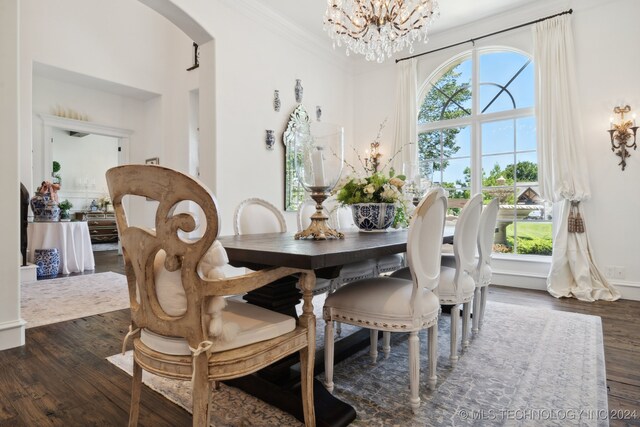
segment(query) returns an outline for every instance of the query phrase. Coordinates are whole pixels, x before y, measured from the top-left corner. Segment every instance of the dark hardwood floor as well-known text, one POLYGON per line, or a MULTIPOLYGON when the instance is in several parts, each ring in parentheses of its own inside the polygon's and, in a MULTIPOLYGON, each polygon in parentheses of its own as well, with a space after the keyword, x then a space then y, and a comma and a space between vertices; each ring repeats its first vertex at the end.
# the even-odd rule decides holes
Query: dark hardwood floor
MULTIPOLYGON (((129 319, 128 309, 26 330, 26 346, 0 352, 0 426, 122 426, 127 424, 131 378, 104 359, 120 351, 122 340, 127 331, 129 319)), ((630 301, 584 303, 571 299, 558 300, 543 292, 493 286, 488 297, 492 301, 602 316, 610 410, 640 410, 640 302, 630 301)), ((189 413, 146 387, 142 389, 140 426, 191 426, 191 417, 189 413)), ((96 272, 108 271, 123 272, 121 257, 112 252, 96 252, 96 272)), ((640 425, 639 420, 610 420, 612 426, 640 425)))

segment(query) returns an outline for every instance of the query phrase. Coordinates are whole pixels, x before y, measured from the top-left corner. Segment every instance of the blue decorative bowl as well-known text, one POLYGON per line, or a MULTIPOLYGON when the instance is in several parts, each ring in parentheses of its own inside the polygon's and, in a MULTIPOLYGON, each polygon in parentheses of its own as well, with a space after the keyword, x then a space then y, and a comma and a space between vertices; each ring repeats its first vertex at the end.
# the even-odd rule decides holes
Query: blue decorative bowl
POLYGON ((60 267, 60 256, 57 248, 53 248, 51 249, 35 249, 34 254, 34 260, 37 267, 36 273, 38 278, 44 277, 55 276, 57 275, 60 267))
POLYGON ((395 213, 396 209, 394 204, 386 203, 362 203, 351 205, 352 213, 354 222, 359 229, 366 231, 373 231, 386 229, 392 225, 395 217, 395 213))

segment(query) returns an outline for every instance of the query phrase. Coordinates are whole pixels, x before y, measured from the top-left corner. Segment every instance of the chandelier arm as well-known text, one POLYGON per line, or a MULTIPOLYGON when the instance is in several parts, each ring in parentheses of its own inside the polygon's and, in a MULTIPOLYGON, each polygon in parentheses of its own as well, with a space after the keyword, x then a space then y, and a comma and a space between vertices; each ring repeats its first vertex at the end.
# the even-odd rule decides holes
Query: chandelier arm
MULTIPOLYGON (((346 21, 350 22, 353 26, 357 28, 362 29, 366 28, 366 25, 361 26, 356 23, 353 18, 348 15, 343 8, 338 8, 339 12, 342 14, 346 21)), ((343 26, 346 30, 346 26, 340 22, 340 23, 333 21, 336 24, 343 26)), ((332 22, 331 18, 329 21, 332 22)))
POLYGON ((345 31, 341 32, 334 30, 337 34, 341 35, 345 35, 350 37, 356 40, 360 38, 365 37, 364 36, 368 30, 368 27, 356 27, 361 29, 360 30, 356 32, 351 31, 348 27, 343 24, 339 22, 332 22, 334 26, 341 28, 345 31))

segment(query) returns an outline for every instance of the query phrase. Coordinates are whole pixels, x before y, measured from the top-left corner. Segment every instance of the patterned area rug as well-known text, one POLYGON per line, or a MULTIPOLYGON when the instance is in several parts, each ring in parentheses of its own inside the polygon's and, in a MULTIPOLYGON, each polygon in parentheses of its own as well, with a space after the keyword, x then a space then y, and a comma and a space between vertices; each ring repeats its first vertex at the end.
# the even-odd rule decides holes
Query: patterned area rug
POLYGON ((28 283, 21 285, 21 304, 22 318, 27 321, 26 328, 30 328, 122 309, 129 307, 129 301, 126 280, 125 276, 117 273, 106 272, 102 273, 65 277, 28 283))
POLYGON ((92 251, 97 252, 105 251, 118 250, 119 246, 120 245, 116 242, 112 242, 114 243, 93 243, 92 246, 92 251))
MULTIPOLYGON (((439 325, 438 383, 435 392, 427 388, 426 333, 420 335, 422 360, 420 389, 422 402, 418 414, 413 415, 408 404, 407 334, 392 334, 392 356, 384 360, 381 351, 376 365, 371 364, 367 348, 335 366, 334 381, 336 385, 335 395, 355 407, 358 415, 352 426, 405 426, 496 425, 557 426, 575 425, 592 426, 609 425, 597 414, 607 414, 607 395, 601 321, 598 317, 488 302, 484 326, 480 334, 473 338, 471 345, 461 356, 456 367, 452 368, 449 362, 449 316, 442 316, 439 325)), ((211 424, 217 426, 293 426, 302 425, 296 419, 236 389, 223 385, 214 395, 211 424)), ((190 382, 163 379, 144 372, 143 380, 145 384, 189 411, 191 407, 190 382)), ((132 361, 130 352, 107 359, 130 374, 132 361)), ((322 305, 320 300, 313 300, 318 315, 322 305)), ((323 332, 324 321, 318 320, 318 335, 323 332)))

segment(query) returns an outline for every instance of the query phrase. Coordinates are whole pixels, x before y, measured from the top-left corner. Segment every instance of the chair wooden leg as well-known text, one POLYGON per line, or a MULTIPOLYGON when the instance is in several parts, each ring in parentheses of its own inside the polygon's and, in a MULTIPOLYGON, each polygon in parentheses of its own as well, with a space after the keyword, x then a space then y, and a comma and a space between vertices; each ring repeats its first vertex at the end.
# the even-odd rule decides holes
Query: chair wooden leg
POLYGON ((481 314, 481 287, 476 287, 474 292, 473 305, 472 333, 477 334, 479 331, 479 325, 481 314))
POLYGON ((463 313, 462 336, 462 348, 464 349, 469 346, 469 331, 471 302, 466 302, 468 303, 463 304, 463 313))
POLYGON ((437 350, 438 342, 438 325, 436 321, 436 324, 428 329, 429 363, 429 385, 430 389, 434 390, 436 386, 437 380, 437 376, 436 372, 437 366, 438 348, 437 350))
POLYGON ((195 366, 195 372, 192 385, 193 395, 192 407, 193 419, 193 427, 209 427, 209 405, 211 392, 211 384, 208 378, 208 357, 206 352, 205 352, 196 357, 195 366))
POLYGON ((324 351, 325 373, 325 387, 329 392, 333 392, 334 386, 333 380, 334 350, 333 321, 326 321, 325 324, 325 336, 324 351))
POLYGON ((375 364, 377 362, 378 350, 377 352, 378 338, 378 330, 372 329, 370 329, 370 349, 369 353, 371 360, 372 364, 375 364))
POLYGON ((303 408, 304 419, 306 427, 315 427, 316 423, 313 388, 314 364, 311 357, 313 353, 309 351, 309 347, 306 347, 300 351, 301 383, 301 388, 303 408))
POLYGON ((419 388, 420 366, 419 340, 418 331, 411 331, 409 338, 409 364, 410 386, 410 405, 414 415, 418 410, 420 405, 419 388))
POLYGON ((391 348, 390 347, 390 341, 391 333, 388 331, 384 331, 383 334, 383 344, 382 348, 385 360, 389 357, 391 348))
POLYGON ((451 309, 451 315, 450 344, 450 357, 451 365, 454 366, 457 364, 458 358, 457 350, 458 330, 458 326, 460 314, 459 313, 458 305, 454 305, 451 309))
POLYGON ((481 306, 480 311, 479 328, 481 329, 482 327, 484 314, 485 312, 487 298, 488 290, 488 285, 482 287, 481 296, 481 306))
POLYGON ((132 391, 131 396, 130 414, 129 421, 129 427, 133 427, 137 426, 138 422, 139 413, 140 405, 140 399, 142 379, 142 369, 135 359, 134 356, 133 361, 132 391))

